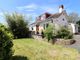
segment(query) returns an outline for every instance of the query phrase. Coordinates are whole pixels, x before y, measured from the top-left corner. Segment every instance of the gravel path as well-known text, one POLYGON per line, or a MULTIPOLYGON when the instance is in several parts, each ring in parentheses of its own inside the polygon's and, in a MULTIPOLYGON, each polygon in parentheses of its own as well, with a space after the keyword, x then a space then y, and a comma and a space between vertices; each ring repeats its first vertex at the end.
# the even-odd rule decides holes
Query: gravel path
POLYGON ((66 46, 68 47, 74 48, 77 49, 80 53, 80 35, 74 35, 74 38, 72 39, 76 40, 76 43, 71 45, 66 46))

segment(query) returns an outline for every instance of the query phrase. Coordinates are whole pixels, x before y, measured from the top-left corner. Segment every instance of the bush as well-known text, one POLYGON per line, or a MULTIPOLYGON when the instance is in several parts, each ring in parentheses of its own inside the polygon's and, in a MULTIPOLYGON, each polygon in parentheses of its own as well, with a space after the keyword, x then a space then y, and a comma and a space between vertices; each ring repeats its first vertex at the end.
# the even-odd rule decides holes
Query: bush
POLYGON ((61 29, 59 30, 57 34, 57 38, 70 39, 74 38, 73 37, 73 34, 71 33, 67 27, 61 27, 61 29))
POLYGON ((29 37, 29 34, 28 23, 25 19, 25 18, 22 14, 16 13, 12 13, 14 14, 5 14, 5 17, 9 27, 11 30, 14 36, 14 38, 24 38, 29 37))
POLYGON ((53 29, 54 26, 50 24, 49 25, 45 30, 44 33, 45 37, 49 40, 48 41, 53 38, 53 34, 54 28, 53 29))
POLYGON ((13 45, 12 40, 13 36, 12 35, 5 26, 0 24, 0 60, 10 60, 11 58, 13 53, 12 52, 12 47, 13 45))

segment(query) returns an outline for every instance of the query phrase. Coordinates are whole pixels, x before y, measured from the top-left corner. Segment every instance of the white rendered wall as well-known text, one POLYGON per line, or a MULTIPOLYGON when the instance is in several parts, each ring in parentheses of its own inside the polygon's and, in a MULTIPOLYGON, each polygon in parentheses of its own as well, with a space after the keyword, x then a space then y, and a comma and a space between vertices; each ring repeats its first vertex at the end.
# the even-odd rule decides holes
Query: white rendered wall
POLYGON ((72 32, 74 33, 78 33, 78 26, 76 24, 72 23, 70 23, 70 25, 72 28, 72 32))

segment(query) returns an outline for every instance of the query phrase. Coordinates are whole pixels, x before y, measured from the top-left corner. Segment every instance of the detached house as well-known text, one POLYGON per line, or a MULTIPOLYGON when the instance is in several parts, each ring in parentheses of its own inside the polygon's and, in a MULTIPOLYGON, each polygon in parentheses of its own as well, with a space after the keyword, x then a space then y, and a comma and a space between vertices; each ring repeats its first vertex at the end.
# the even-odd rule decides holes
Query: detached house
POLYGON ((66 10, 65 10, 63 5, 59 6, 59 12, 58 12, 54 14, 47 13, 47 12, 37 17, 35 22, 31 24, 29 28, 30 28, 30 30, 35 32, 35 34, 38 33, 40 34, 42 30, 44 30, 48 27, 49 23, 50 23, 54 24, 57 29, 61 27, 59 26, 64 26, 65 27, 69 25, 67 18, 67 15, 66 10))

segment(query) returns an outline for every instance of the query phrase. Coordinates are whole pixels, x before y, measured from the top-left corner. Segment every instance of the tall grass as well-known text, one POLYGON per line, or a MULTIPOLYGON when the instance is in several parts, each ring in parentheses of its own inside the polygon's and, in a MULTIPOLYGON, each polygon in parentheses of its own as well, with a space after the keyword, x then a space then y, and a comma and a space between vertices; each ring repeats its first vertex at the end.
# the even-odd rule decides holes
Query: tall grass
POLYGON ((52 45, 46 42, 34 40, 32 39, 18 39, 13 41, 14 43, 14 47, 15 53, 14 51, 14 56, 23 56, 27 58, 28 59, 20 59, 23 60, 76 60, 76 58, 78 54, 78 52, 74 49, 70 48, 66 48, 62 46, 56 45, 52 45))

